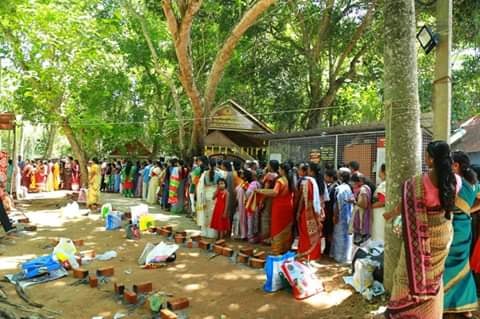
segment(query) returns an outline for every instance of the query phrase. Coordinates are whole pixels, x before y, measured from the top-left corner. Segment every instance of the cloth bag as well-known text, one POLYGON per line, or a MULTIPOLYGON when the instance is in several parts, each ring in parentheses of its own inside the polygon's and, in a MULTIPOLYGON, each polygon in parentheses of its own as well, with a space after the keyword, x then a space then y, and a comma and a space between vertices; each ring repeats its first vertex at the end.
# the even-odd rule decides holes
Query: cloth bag
POLYGON ((283 263, 281 267, 282 274, 285 277, 292 288, 292 292, 295 299, 300 300, 305 299, 309 297, 317 294, 324 291, 323 283, 316 275, 314 270, 310 267, 296 260, 292 260, 283 263))
POLYGON ((264 269, 267 278, 263 288, 267 292, 274 292, 283 289, 284 287, 281 276, 281 271, 282 273, 281 267, 283 263, 289 261, 293 261, 296 255, 295 252, 290 251, 280 256, 267 256, 267 257, 264 269))

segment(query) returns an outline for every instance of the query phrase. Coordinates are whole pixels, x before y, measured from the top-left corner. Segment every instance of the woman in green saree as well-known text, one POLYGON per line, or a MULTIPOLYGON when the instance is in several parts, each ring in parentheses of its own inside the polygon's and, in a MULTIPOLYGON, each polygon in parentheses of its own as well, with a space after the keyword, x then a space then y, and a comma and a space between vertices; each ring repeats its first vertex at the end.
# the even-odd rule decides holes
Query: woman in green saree
POLYGON ((462 177, 462 185, 455 202, 456 207, 453 213, 453 228, 454 232, 452 245, 445 263, 445 271, 443 276, 444 288, 444 313, 461 313, 464 317, 469 318, 473 317, 471 312, 477 309, 477 297, 475 281, 470 266, 469 259, 470 255, 472 238, 471 225, 471 209, 475 204, 478 195, 480 191, 477 181, 476 175, 470 166, 470 161, 467 155, 463 152, 457 151, 452 154, 453 164, 452 168, 454 172, 462 177))

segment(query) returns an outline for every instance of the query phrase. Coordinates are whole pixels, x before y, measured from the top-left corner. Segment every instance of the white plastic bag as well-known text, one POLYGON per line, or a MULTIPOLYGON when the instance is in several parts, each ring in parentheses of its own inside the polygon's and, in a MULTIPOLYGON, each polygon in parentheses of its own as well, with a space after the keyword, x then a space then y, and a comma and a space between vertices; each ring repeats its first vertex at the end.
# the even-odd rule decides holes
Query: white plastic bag
POLYGON ((81 216, 81 214, 79 206, 77 202, 72 202, 74 203, 70 203, 65 206, 62 211, 62 217, 66 219, 72 219, 77 218, 81 216))
POLYGON ((148 253, 146 257, 145 264, 156 263, 165 261, 178 250, 179 246, 175 244, 167 244, 163 242, 161 242, 156 246, 148 253))
POLYGON ((374 281, 373 275, 373 271, 379 266, 379 263, 369 258, 364 258, 355 260, 355 271, 353 275, 353 286, 357 292, 361 293, 365 290, 371 287, 374 281))
POLYGON ((132 224, 138 224, 140 216, 147 215, 148 215, 149 212, 148 205, 144 204, 139 204, 141 205, 133 206, 129 209, 131 210, 132 224))
POLYGON ((53 251, 53 257, 61 263, 68 261, 72 268, 78 268, 79 266, 78 262, 76 260, 75 255, 77 251, 77 250, 74 244, 71 239, 67 238, 60 238, 58 243, 55 247, 53 251))

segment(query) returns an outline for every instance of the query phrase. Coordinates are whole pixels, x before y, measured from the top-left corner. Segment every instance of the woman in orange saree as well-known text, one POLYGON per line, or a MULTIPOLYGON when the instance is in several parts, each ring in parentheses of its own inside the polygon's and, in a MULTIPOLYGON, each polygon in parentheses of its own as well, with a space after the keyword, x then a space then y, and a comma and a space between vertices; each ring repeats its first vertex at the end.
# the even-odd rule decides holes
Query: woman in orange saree
POLYGON ((290 248, 293 240, 292 227, 294 219, 293 204, 293 191, 292 193, 293 184, 289 175, 290 168, 288 164, 284 163, 280 165, 279 173, 280 177, 276 180, 274 189, 262 189, 256 190, 256 192, 272 198, 271 219, 271 236, 272 240, 271 244, 272 252, 277 255, 287 252, 290 248))

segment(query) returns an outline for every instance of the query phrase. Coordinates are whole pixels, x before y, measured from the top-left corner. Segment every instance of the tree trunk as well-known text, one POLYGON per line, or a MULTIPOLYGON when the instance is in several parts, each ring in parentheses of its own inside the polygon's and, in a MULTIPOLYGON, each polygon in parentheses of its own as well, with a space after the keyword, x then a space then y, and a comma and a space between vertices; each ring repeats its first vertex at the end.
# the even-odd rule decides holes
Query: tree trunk
POLYGON ((87 156, 76 136, 69 124, 67 119, 64 119, 62 123, 62 128, 66 137, 71 145, 75 158, 79 161, 80 169, 80 181, 81 187, 86 188, 88 184, 88 174, 87 163, 88 161, 87 156))
POLYGON ((225 41, 217 55, 211 69, 206 85, 203 100, 199 91, 194 77, 192 60, 190 51, 191 41, 191 30, 193 19, 200 9, 203 0, 192 0, 188 2, 183 2, 180 12, 180 19, 177 19, 170 0, 163 0, 162 5, 167 21, 168 28, 173 40, 180 71, 179 79, 185 91, 191 102, 194 118, 191 137, 190 155, 200 155, 204 153, 204 138, 206 134, 206 119, 215 100, 216 91, 226 66, 230 59, 239 40, 250 26, 254 24, 258 17, 273 4, 277 1, 275 0, 259 0, 248 10, 234 28, 225 41))
POLYGON ((57 131, 56 125, 55 124, 51 124, 47 129, 47 135, 48 133, 47 139, 47 143, 45 151, 43 158, 48 160, 51 159, 56 135, 57 131))
MULTIPOLYGON (((417 77, 417 62, 414 0, 386 0, 384 12, 385 23, 384 76, 385 93, 386 133, 387 149, 386 157, 387 179, 386 210, 390 211, 401 203, 401 187, 404 181, 412 176, 421 172, 421 145, 420 113, 417 77)), ((387 221, 385 231, 384 287, 389 291, 393 289, 393 276, 402 247, 400 239, 392 234, 392 221, 387 221)))

